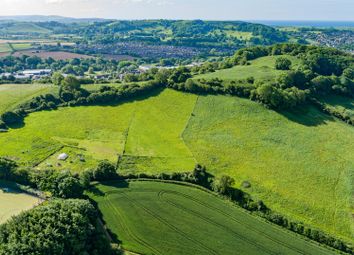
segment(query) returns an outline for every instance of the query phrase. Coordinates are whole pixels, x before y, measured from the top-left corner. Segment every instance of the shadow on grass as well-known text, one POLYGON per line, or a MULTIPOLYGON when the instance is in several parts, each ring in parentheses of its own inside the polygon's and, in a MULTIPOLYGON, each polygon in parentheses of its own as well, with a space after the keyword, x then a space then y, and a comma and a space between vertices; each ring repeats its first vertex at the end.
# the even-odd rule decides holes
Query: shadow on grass
POLYGON ((0 183, 0 191, 1 191, 8 194, 20 194, 24 193, 24 192, 18 184, 11 182, 1 180, 0 183))
POLYGON ((304 105, 306 106, 299 107, 295 109, 286 111, 278 111, 278 113, 282 115, 291 121, 292 121, 305 126, 314 126, 325 125, 330 121, 334 121, 335 119, 331 116, 327 114, 323 113, 318 110, 313 106, 309 105, 304 105))

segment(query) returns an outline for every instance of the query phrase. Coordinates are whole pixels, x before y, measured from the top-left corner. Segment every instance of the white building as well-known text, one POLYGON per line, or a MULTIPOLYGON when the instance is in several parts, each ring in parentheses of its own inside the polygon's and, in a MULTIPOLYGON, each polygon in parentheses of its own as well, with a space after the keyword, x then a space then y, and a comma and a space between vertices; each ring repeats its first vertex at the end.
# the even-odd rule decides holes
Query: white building
POLYGON ((59 155, 57 159, 60 160, 65 161, 69 156, 65 153, 63 153, 59 155))

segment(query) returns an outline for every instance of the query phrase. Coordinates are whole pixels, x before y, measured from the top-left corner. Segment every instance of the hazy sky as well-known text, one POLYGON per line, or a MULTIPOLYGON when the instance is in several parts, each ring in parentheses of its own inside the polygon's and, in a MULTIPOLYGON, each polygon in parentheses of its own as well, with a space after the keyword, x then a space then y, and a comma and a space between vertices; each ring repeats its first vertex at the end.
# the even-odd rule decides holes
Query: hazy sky
POLYGON ((348 20, 354 20, 354 0, 0 0, 0 15, 30 15, 34 14, 49 15, 58 15, 76 17, 93 17, 127 19, 159 18, 178 19, 194 19, 233 20, 348 20))

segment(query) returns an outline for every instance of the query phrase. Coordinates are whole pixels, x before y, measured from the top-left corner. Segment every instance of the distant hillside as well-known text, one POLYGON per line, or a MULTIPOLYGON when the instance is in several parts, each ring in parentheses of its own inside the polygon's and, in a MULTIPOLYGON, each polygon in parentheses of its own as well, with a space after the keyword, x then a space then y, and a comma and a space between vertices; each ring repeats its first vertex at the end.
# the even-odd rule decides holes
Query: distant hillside
POLYGON ((34 23, 26 22, 13 22, 9 21, 11 22, 4 22, 0 23, 0 31, 1 33, 10 34, 46 34, 51 32, 50 30, 40 26, 34 23))
POLYGON ((75 18, 59 16, 51 15, 53 16, 35 15, 22 15, 20 16, 0 16, 0 21, 2 20, 11 21, 32 22, 50 22, 52 21, 64 23, 87 22, 95 22, 106 21, 106 19, 94 18, 75 18))

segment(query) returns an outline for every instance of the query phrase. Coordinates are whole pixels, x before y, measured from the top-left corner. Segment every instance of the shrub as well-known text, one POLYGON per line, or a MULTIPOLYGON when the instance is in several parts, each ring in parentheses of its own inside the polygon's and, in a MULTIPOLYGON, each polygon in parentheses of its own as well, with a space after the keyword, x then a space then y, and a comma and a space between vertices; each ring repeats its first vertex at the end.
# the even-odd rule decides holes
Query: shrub
POLYGON ((278 70, 290 70, 292 63, 288 58, 283 57, 279 57, 278 59, 277 57, 275 64, 275 68, 278 70))

